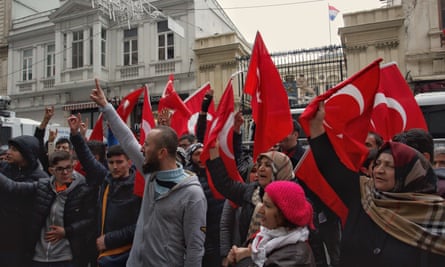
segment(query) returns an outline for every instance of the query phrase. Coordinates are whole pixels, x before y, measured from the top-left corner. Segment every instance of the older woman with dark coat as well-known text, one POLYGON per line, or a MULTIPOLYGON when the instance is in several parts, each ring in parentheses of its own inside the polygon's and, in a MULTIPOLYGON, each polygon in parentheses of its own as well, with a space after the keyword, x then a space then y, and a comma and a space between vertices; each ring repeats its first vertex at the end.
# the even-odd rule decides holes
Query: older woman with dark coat
POLYGON ((409 267, 444 266, 445 260, 445 206, 442 198, 434 194, 436 190, 436 177, 430 164, 420 153, 406 145, 394 142, 387 142, 379 150, 372 171, 371 178, 363 176, 346 168, 341 162, 327 136, 324 129, 323 123, 325 112, 322 102, 315 116, 310 122, 311 139, 310 144, 317 166, 327 181, 348 207, 349 211, 342 238, 340 266, 348 267, 363 266, 392 266, 409 267))

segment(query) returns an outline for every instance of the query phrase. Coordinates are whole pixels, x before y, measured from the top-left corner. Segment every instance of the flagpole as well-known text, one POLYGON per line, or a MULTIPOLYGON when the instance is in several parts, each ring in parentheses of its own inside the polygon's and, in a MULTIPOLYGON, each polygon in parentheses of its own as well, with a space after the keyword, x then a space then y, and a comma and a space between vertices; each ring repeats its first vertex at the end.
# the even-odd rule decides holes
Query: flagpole
MULTIPOLYGON (((332 45, 332 41, 331 26, 331 22, 332 22, 330 18, 330 16, 328 16, 329 30, 329 44, 332 45)), ((327 3, 328 5, 328 13, 329 11, 329 3, 327 3)))

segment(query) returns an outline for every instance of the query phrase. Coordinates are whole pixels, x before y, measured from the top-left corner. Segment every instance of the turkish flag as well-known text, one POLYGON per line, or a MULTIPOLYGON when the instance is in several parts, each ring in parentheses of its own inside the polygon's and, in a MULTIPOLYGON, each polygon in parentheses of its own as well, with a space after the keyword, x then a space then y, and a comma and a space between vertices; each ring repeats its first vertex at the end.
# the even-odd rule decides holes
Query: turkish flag
MULTIPOLYGON (((368 150, 364 144, 370 127, 370 120, 373 109, 374 99, 376 93, 379 85, 380 71, 379 64, 382 59, 378 59, 351 77, 316 98, 307 106, 305 110, 299 118, 300 123, 305 132, 310 135, 309 121, 314 117, 318 109, 318 106, 321 101, 325 102, 325 114, 324 124, 327 134, 336 152, 343 164, 350 169, 357 172, 368 155, 368 150)), ((341 200, 321 175, 314 161, 311 150, 308 150, 306 155, 296 167, 296 176, 307 184, 310 190, 317 194, 319 198, 337 214, 344 224, 347 214, 347 208, 341 200)))
POLYGON ((96 122, 90 135, 89 140, 95 140, 103 142, 104 133, 103 132, 103 117, 101 112, 96 122))
POLYGON ((259 32, 257 32, 248 70, 245 85, 244 92, 251 96, 252 115, 255 122, 254 151, 253 153, 254 159, 261 153, 268 151, 274 145, 282 140, 292 132, 293 126, 287 94, 284 87, 283 82, 271 58, 259 32))
POLYGON ((158 108, 158 112, 159 112, 166 108, 174 110, 175 112, 179 112, 183 114, 184 116, 188 117, 192 116, 190 111, 186 106, 175 90, 173 86, 173 79, 174 81, 173 75, 170 75, 169 80, 167 83, 165 88, 159 101, 158 108))
POLYGON ((403 77, 395 63, 390 63, 381 67, 380 74, 380 83, 378 91, 375 97, 373 114, 372 115, 372 127, 375 132, 382 136, 385 141, 391 140, 394 135, 413 128, 421 128, 428 131, 427 125, 423 115, 417 103, 409 86, 403 77))
MULTIPOLYGON (((145 86, 144 91, 144 100, 142 109, 142 119, 140 129, 139 143, 142 145, 144 144, 146 136, 150 130, 154 128, 155 126, 154 116, 153 116, 151 103, 150 101, 149 90, 147 86, 145 86)), ((144 190, 145 184, 145 180, 142 174, 138 170, 135 177, 134 190, 134 194, 138 196, 143 197, 144 190)))
MULTIPOLYGON (((219 153, 224 164, 231 179, 242 182, 244 182, 238 171, 234 156, 233 137, 234 115, 235 115, 234 108, 234 97, 232 83, 232 77, 228 83, 220 101, 215 117, 209 130, 208 135, 205 140, 203 151, 201 154, 201 162, 205 162, 210 158, 209 149, 215 146, 217 139, 219 143, 219 153)), ((216 199, 225 199, 216 189, 211 178, 210 174, 206 168, 209 186, 213 194, 216 199)))
MULTIPOLYGON (((176 132, 179 138, 180 137, 185 134, 191 134, 196 135, 196 130, 195 130, 199 114, 201 108, 202 102, 206 94, 212 88, 208 82, 198 89, 183 102, 190 111, 192 115, 191 116, 187 116, 181 112, 174 112, 171 118, 171 126, 176 132)), ((214 101, 212 100, 208 110, 207 119, 209 125, 215 115, 214 101)))

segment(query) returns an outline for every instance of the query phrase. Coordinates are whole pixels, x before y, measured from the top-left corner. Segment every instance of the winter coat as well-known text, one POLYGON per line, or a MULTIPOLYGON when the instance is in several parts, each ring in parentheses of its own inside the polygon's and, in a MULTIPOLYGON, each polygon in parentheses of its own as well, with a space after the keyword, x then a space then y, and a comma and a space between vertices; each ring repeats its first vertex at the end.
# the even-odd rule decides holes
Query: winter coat
MULTIPOLYGON (((91 196, 91 190, 83 180, 68 194, 64 208, 64 222, 65 236, 68 240, 70 245, 74 263, 76 267, 87 266, 91 252, 85 249, 90 247, 87 243, 91 241, 92 232, 94 221, 94 205, 91 205, 92 201, 91 196)), ((41 236, 42 227, 44 227, 51 208, 56 196, 52 186, 54 179, 43 179, 37 182, 15 182, 0 174, 0 192, 7 192, 19 196, 30 196, 34 199, 32 207, 31 224, 28 224, 26 228, 22 229, 27 235, 25 248, 23 258, 25 263, 30 264, 35 252, 36 245, 41 236)))
MULTIPOLYGON (((0 263, 4 266, 21 266, 22 257, 21 256, 24 252, 24 243, 26 235, 23 229, 29 227, 30 216, 33 199, 31 196, 19 196, 8 193, 2 193, 0 196, 0 219, 1 224, 0 231, 0 263)), ((21 168, 14 164, 10 164, 5 161, 0 163, 0 173, 7 177, 13 181, 22 182, 29 182, 36 181, 41 178, 47 178, 49 175, 40 168, 37 158, 39 147, 38 140, 32 136, 20 136, 10 140, 10 144, 14 145, 18 149, 28 162, 28 166, 21 168)))
POLYGON ((276 249, 266 256, 267 258, 264 264, 264 267, 315 267, 315 261, 310 247, 307 242, 299 242, 295 244, 290 244, 276 249))
POLYGON ((239 220, 239 229, 241 241, 243 244, 248 238, 247 236, 251 220, 255 207, 252 201, 252 196, 256 188, 259 188, 259 183, 255 182, 247 184, 235 181, 229 178, 226 168, 221 158, 215 158, 217 159, 207 161, 207 166, 216 189, 224 196, 229 199, 242 208, 239 220))
POLYGON ((342 235, 340 259, 340 266, 347 267, 353 267, 357 266, 368 267, 378 266, 405 267, 427 267, 444 266, 445 256, 429 252, 409 245, 399 240, 388 234, 383 230, 367 215, 362 206, 359 179, 359 174, 351 171, 344 166, 336 154, 326 134, 320 136, 310 140, 310 144, 315 160, 320 171, 328 182, 346 205, 349 211, 346 223, 342 235))
POLYGON ((131 168, 129 177, 124 177, 114 180, 107 168, 101 163, 95 159, 81 135, 71 135, 70 139, 73 144, 78 158, 86 174, 87 183, 96 190, 99 190, 97 202, 97 208, 96 212, 98 216, 97 223, 98 221, 96 236, 100 236, 102 227, 102 216, 103 198, 105 189, 108 185, 110 186, 108 195, 106 217, 104 223, 105 244, 108 250, 124 246, 132 243, 141 204, 141 198, 134 194, 134 182, 136 171, 131 168))

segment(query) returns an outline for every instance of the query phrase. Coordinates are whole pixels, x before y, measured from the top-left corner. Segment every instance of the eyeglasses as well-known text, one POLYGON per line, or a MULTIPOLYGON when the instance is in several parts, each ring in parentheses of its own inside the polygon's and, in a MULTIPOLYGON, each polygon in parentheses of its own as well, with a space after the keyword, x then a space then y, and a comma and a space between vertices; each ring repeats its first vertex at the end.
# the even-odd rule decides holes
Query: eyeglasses
POLYGON ((73 166, 69 166, 65 167, 58 167, 54 168, 55 172, 59 173, 63 173, 64 171, 71 172, 73 170, 73 166))

